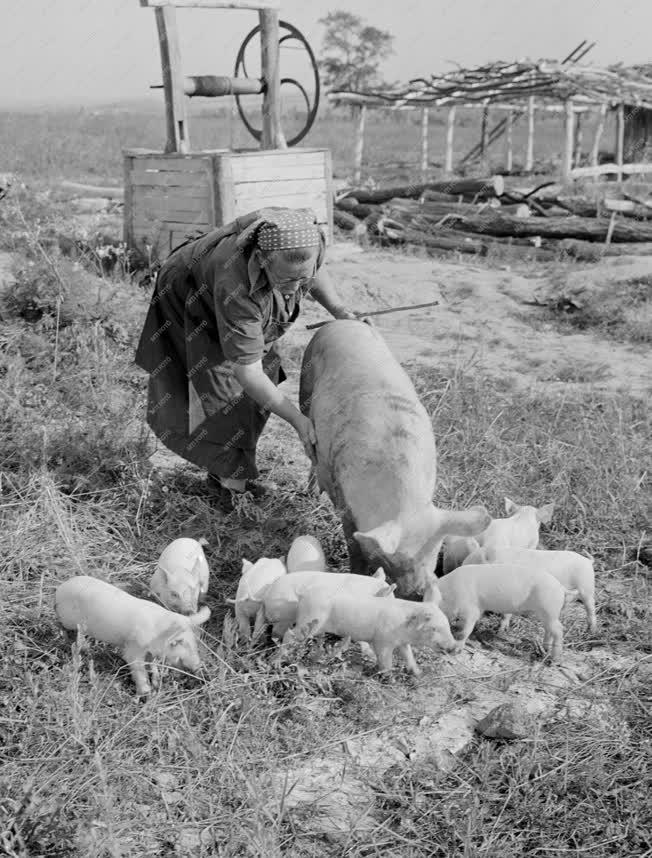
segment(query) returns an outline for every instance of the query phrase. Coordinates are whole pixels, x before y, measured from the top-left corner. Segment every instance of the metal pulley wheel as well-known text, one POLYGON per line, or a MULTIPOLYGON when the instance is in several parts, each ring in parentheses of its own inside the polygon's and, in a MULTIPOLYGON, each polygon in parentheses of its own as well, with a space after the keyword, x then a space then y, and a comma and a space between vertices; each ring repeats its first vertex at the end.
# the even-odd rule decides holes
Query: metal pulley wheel
MULTIPOLYGON (((293 146, 300 142, 308 133, 312 127, 316 118, 320 99, 320 82, 317 62, 309 43, 300 31, 290 23, 283 21, 279 21, 279 29, 281 33, 279 40, 279 49, 285 46, 294 47, 288 43, 294 41, 299 43, 299 48, 303 48, 307 53, 310 63, 314 87, 312 99, 303 85, 293 77, 281 77, 280 81, 281 87, 293 87, 299 91, 305 104, 306 118, 304 123, 299 132, 290 138, 286 137, 288 146, 293 146)), ((241 45, 236 58, 235 69, 235 77, 256 77, 247 73, 246 60, 247 49, 253 40, 260 35, 260 24, 248 33, 241 45)), ((245 126, 252 136, 259 142, 262 138, 262 128, 256 128, 246 114, 242 95, 236 93, 235 98, 239 114, 245 126)), ((282 50, 279 50, 279 65, 281 63, 282 50)))

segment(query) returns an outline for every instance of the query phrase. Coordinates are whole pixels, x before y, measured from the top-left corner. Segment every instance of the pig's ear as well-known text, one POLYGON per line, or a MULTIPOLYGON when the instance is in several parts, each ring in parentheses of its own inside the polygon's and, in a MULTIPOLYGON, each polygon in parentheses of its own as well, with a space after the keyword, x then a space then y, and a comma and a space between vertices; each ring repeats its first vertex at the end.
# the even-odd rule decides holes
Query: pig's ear
POLYGON ((540 523, 549 524, 552 518, 553 513, 554 509, 554 503, 550 503, 541 507, 536 510, 536 518, 540 523))
POLYGON ((157 566, 157 571, 159 571, 165 583, 169 585, 169 572, 163 565, 159 564, 157 566))
POLYGON ((384 581, 386 580, 384 569, 380 566, 373 575, 372 577, 379 580, 384 581))
POLYGON ((505 496, 504 498, 505 506, 505 510, 508 516, 510 516, 517 512, 519 506, 509 498, 505 496))
POLYGON ((244 558, 243 557, 242 563, 241 574, 244 574, 251 569, 254 565, 254 564, 244 558))
POLYGON ((203 624, 210 618, 211 612, 209 606, 203 606, 198 612, 188 617, 190 624, 194 626, 203 624))
POLYGON ((388 521, 371 530, 364 532, 355 531, 353 535, 363 549, 366 549, 369 554, 380 554, 388 556, 395 554, 398 549, 402 532, 401 525, 396 521, 388 521))
POLYGON ((442 600, 442 596, 438 586, 434 581, 430 581, 426 586, 423 595, 423 602, 429 602, 439 606, 442 600))

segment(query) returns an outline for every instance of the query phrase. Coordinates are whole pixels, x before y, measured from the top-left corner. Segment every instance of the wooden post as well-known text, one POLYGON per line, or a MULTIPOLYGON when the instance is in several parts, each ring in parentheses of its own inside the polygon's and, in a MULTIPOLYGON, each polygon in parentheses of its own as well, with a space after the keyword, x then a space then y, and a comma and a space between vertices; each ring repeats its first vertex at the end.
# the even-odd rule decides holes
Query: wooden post
POLYGON ((359 108, 358 121, 356 135, 354 161, 354 181, 356 185, 360 183, 362 171, 362 162, 364 139, 364 132, 366 113, 366 105, 362 104, 359 108))
POLYGON ((575 124, 574 137, 574 143, 573 166, 577 167, 581 166, 582 134, 582 117, 580 113, 576 113, 574 120, 575 124))
POLYGON ((280 101, 279 37, 279 15, 277 10, 264 9, 259 11, 261 50, 261 62, 262 76, 266 85, 263 97, 262 114, 262 130, 261 149, 286 149, 287 145, 281 126, 280 117, 281 106, 280 101))
POLYGON ((591 155, 591 165, 595 167, 598 166, 599 150, 600 141, 605 127, 605 120, 607 109, 607 103, 601 105, 598 123, 595 134, 591 155))
POLYGON ((421 173, 422 181, 426 181, 428 166, 428 142, 429 120, 429 112, 428 107, 423 107, 421 114, 421 173))
POLYGON ((534 139, 534 123, 535 105, 534 96, 529 96, 528 101, 527 115, 528 121, 526 152, 525 167, 525 171, 530 173, 533 169, 534 139))
POLYGON ((167 139, 165 152, 188 153, 190 147, 188 122, 186 113, 184 85, 176 21, 176 13, 175 6, 165 6, 155 8, 160 50, 166 110, 166 119, 167 139))
POLYGON ((447 120, 446 146, 445 157, 445 172, 449 174, 453 172, 453 146, 454 128, 456 109, 455 104, 449 108, 447 120))
POLYGON ((481 135, 480 148, 480 160, 481 166, 480 168, 483 173, 486 172, 486 163, 488 143, 488 133, 489 109, 487 105, 484 105, 482 113, 481 135))
POLYGON ((617 108, 617 128, 616 151, 616 163, 618 167, 617 178, 618 183, 622 181, 622 167, 624 160, 624 128, 625 124, 624 115, 624 104, 620 103, 617 108))
POLYGON ((507 113, 505 120, 506 124, 506 130, 505 134, 506 140, 506 172, 511 173, 513 166, 513 113, 511 109, 507 113))
POLYGON ((129 249, 134 248, 133 209, 133 196, 132 173, 134 157, 124 155, 123 160, 124 202, 123 213, 123 241, 129 249))
POLYGON ((574 127, 575 112, 574 114, 572 99, 567 99, 565 103, 565 143, 563 163, 563 179, 566 183, 570 180, 571 172, 573 165, 574 127))

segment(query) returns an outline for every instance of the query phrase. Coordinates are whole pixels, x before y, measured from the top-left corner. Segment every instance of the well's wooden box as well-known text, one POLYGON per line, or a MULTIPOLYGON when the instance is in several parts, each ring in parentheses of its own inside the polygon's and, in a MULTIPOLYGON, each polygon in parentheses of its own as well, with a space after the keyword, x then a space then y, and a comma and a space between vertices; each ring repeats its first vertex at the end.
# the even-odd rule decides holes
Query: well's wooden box
POLYGON ((143 149, 124 149, 124 240, 128 247, 138 249, 161 261, 179 244, 188 238, 229 222, 236 217, 265 206, 309 207, 315 211, 330 244, 333 230, 331 157, 328 149, 293 148, 285 150, 259 150, 244 152, 225 150, 205 150, 183 155, 143 149))

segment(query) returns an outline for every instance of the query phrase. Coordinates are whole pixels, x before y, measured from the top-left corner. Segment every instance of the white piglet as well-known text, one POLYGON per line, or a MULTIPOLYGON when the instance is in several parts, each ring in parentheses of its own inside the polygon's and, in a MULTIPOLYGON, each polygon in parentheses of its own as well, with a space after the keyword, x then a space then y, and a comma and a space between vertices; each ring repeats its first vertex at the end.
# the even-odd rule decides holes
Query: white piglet
MULTIPOLYGON (((573 551, 560 550, 554 551, 506 547, 477 548, 464 560, 464 565, 472 564, 503 563, 513 564, 547 572, 559 581, 565 589, 577 591, 586 611, 589 628, 593 633, 597 627, 595 601, 595 579, 593 561, 573 551)), ((503 628, 507 628, 510 616, 506 616, 503 622, 503 628)))
POLYGON ((272 624, 274 636, 281 638, 295 624, 299 602, 312 588, 317 587, 333 596, 341 592, 345 592, 355 597, 367 595, 389 595, 394 587, 387 584, 384 571, 379 568, 373 576, 359 575, 348 573, 334 573, 307 571, 298 571, 277 579, 266 590, 263 596, 264 617, 268 624, 272 624))
POLYGON ((458 636, 460 649, 469 636, 480 617, 487 611, 505 614, 534 614, 544 625, 544 646, 554 660, 561 656, 563 641, 563 631, 559 616, 567 598, 574 598, 577 592, 568 593, 558 580, 548 573, 519 564, 464 565, 437 580, 442 597, 441 608, 452 625, 461 622, 462 627, 458 636))
POLYGON ((235 599, 228 599, 227 603, 233 605, 240 633, 247 641, 251 636, 251 620, 256 618, 255 629, 256 633, 264 622, 263 615, 263 596, 267 589, 275 580, 287 574, 286 566, 281 559, 267 558, 260 558, 255 564, 243 558, 241 575, 235 599))
POLYGON ((325 556, 321 545, 318 539, 311 535, 300 535, 294 539, 290 547, 286 560, 287 569, 288 573, 293 573, 297 571, 316 571, 323 572, 327 571, 325 556))
POLYGON ((345 590, 334 594, 330 589, 317 585, 300 598, 296 621, 297 637, 315 636, 324 633, 329 633, 370 644, 376 655, 379 670, 383 672, 392 670, 394 650, 398 648, 405 660, 408 670, 417 676, 420 672, 410 645, 426 645, 449 651, 456 649, 456 643, 451 633, 447 618, 437 605, 440 595, 436 585, 430 584, 426 588, 422 602, 417 602, 371 595, 355 595, 345 590))
POLYGON ((482 547, 506 547, 534 549, 538 547, 540 523, 550 523, 554 509, 554 503, 550 503, 537 508, 530 505, 519 505, 505 496, 506 518, 493 519, 485 530, 471 538, 463 538, 447 536, 444 541, 444 573, 446 574, 461 565, 469 554, 482 547))
POLYGON ((163 550, 158 560, 156 569, 149 583, 149 589, 167 609, 184 614, 191 614, 197 611, 199 598, 207 594, 209 579, 209 568, 202 546, 207 544, 205 540, 197 540, 183 537, 175 540, 163 550))
POLYGON ((152 685, 159 685, 159 672, 155 660, 161 660, 175 667, 195 673, 201 665, 194 628, 206 622, 210 616, 210 609, 204 606, 198 613, 188 616, 170 611, 150 601, 139 599, 108 583, 89 576, 76 576, 58 586, 55 596, 55 609, 58 619, 66 629, 74 630, 79 627, 92 638, 116 646, 129 666, 139 695, 146 695, 151 691, 146 665, 150 665, 152 685))

